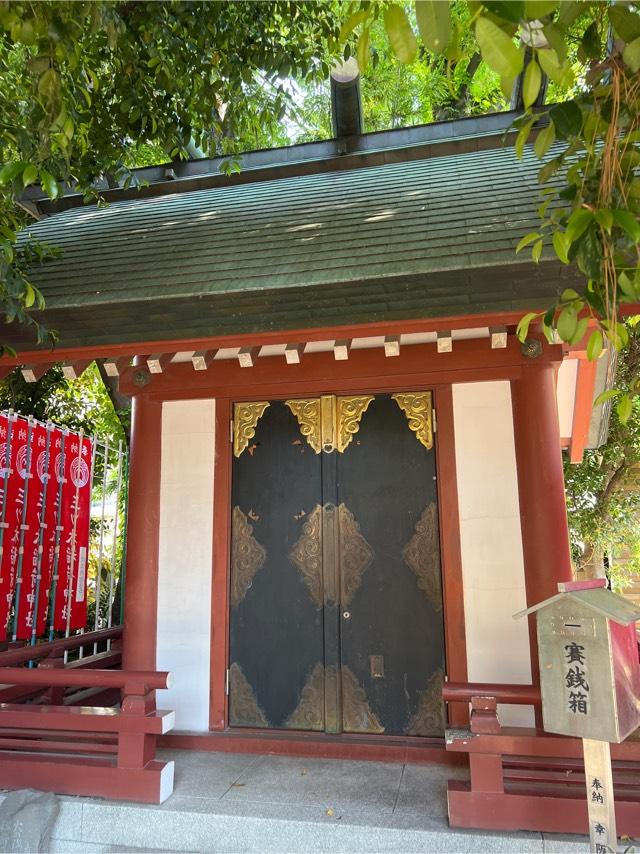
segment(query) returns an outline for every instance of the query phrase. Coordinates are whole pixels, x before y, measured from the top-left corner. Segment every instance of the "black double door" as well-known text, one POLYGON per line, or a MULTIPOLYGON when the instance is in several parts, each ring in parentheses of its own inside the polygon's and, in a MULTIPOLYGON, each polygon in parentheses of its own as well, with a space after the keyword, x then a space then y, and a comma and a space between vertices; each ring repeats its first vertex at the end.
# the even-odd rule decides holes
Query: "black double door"
POLYGON ((401 735, 440 736, 445 728, 441 694, 444 666, 443 621, 435 474, 430 393, 413 391, 391 395, 320 396, 316 398, 240 403, 234 406, 233 441, 229 696, 230 726, 401 735))

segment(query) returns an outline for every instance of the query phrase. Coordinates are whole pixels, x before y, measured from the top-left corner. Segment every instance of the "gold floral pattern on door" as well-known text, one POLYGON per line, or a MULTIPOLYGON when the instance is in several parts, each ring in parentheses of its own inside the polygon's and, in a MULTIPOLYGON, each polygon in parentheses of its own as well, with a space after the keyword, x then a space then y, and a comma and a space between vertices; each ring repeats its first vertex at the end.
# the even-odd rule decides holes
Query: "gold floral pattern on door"
POLYGON ((425 509, 416 524, 413 536, 404 547, 402 552, 404 561, 416 576, 418 585, 436 611, 442 611, 441 571, 440 567, 439 548, 438 516, 436 502, 431 502, 425 509))
POLYGON ((269 727, 269 723, 259 704, 251 686, 238 663, 233 662, 229 671, 229 716, 231 725, 235 725, 265 728, 269 727))
POLYGON ((253 527, 249 522, 248 518, 237 505, 233 508, 232 519, 231 570, 231 586, 230 597, 232 606, 235 607, 242 601, 253 582, 254 577, 264 564, 266 557, 266 551, 253 535, 253 527))
POLYGON ((445 712, 442 691, 444 680, 444 674, 441 668, 433 673, 426 689, 421 694, 417 710, 410 721, 406 733, 407 735, 424 736, 441 736, 445 728, 445 712))

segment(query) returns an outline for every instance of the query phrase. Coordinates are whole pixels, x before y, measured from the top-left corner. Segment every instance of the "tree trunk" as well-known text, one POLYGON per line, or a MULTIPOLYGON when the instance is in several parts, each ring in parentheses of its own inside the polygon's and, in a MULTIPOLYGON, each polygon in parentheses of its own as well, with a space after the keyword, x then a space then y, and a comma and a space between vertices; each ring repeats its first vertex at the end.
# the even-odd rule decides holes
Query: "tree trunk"
POLYGON ((603 550, 593 544, 587 543, 585 547, 585 552, 582 559, 576 569, 576 580, 589 580, 601 578, 606 578, 603 550))

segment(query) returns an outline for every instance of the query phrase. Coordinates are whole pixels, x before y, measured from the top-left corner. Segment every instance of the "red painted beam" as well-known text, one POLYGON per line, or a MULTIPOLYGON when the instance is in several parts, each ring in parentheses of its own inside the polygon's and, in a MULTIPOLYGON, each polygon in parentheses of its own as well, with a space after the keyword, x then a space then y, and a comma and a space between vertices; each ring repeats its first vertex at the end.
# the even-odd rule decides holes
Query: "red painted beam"
POLYGON ((572 433, 569 446, 569 455, 571 463, 577 463, 581 462, 587 444, 589 429, 593 408, 597 368, 597 362, 580 359, 578 365, 573 418, 572 433))
POLYGON ((66 757, 49 756, 36 759, 6 751, 0 754, 0 788, 12 789, 29 788, 63 794, 100 797, 112 799, 148 803, 160 803, 172 792, 173 764, 156 761, 151 762, 143 769, 115 768, 111 759, 77 758, 71 761, 66 757))
POLYGON ((124 670, 59 668, 23 668, 5 667, 0 670, 0 677, 5 684, 28 686, 46 686, 122 688, 132 693, 146 693, 151 690, 170 688, 173 680, 170 672, 163 672, 124 670), (132 687, 145 690, 130 691, 132 687))
POLYGON ((475 697, 491 697, 496 699, 499 704, 506 704, 540 705, 541 701, 540 687, 532 685, 496 684, 451 682, 446 682, 443 687, 442 695, 445 702, 470 702, 475 697))
MULTIPOLYGON (((342 326, 325 326, 225 335, 203 338, 154 339, 136 342, 108 345, 93 345, 55 349, 55 358, 60 361, 83 358, 104 358, 153 353, 183 352, 235 347, 254 346, 360 337, 374 337, 405 333, 411 333, 517 324, 525 310, 477 315, 454 315, 442 318, 428 318, 384 321, 342 326)), ((51 350, 33 350, 20 352, 16 357, 2 356, 0 366, 51 361, 51 350)))
POLYGON ((463 755, 447 753, 442 740, 411 737, 362 736, 346 734, 334 737, 323 734, 298 732, 280 733, 263 731, 258 734, 230 730, 218 733, 195 734, 171 733, 161 737, 158 743, 160 748, 250 754, 261 754, 321 758, 351 759, 386 762, 432 763, 451 765, 466 765, 466 759, 463 755))
MULTIPOLYGON (((454 737, 447 742, 447 750, 455 752, 503 755, 507 761, 509 756, 546 757, 553 757, 574 759, 583 757, 582 739, 550 734, 539 729, 520 727, 502 727, 499 733, 493 734, 455 733, 454 737)), ((611 758, 638 762, 640 758, 640 741, 628 740, 619 744, 611 744, 611 758)))
MULTIPOLYGON (((468 783, 450 780, 448 784, 448 798, 449 822, 452 827, 472 828, 492 830, 527 830, 531 831, 584 834, 588 832, 588 816, 586 799, 583 792, 571 796, 559 786, 553 795, 534 791, 520 793, 511 792, 499 793, 470 791, 468 783)), ((630 836, 640 835, 640 804, 637 800, 627 801, 617 797, 615 804, 618 833, 630 836)))
POLYGON ((151 734, 160 735, 172 729, 175 718, 174 712, 161 710, 147 714, 128 714, 116 709, 86 706, 58 706, 11 704, 0 704, 0 729, 6 727, 34 730, 45 728, 51 730, 130 734, 151 734))
POLYGON ((487 380, 517 377, 524 366, 554 364, 562 360, 562 347, 543 343, 541 354, 534 360, 523 355, 518 341, 512 337, 505 349, 491 349, 489 338, 456 341, 453 353, 439 354, 435 343, 403 347, 399 356, 392 359, 386 358, 383 347, 351 351, 348 362, 335 361, 332 353, 311 354, 300 363, 283 366, 282 359, 275 357, 260 357, 253 368, 241 368, 235 360, 222 360, 216 363, 214 371, 194 371, 190 363, 172 363, 162 375, 147 375, 148 382, 141 386, 134 381, 141 368, 135 367, 125 372, 120 381, 120 391, 128 395, 152 394, 157 399, 204 394, 211 397, 230 397, 234 399, 250 399, 259 393, 258 399, 318 391, 325 393, 366 385, 370 391, 404 388, 409 381, 428 385, 468 381, 472 379, 487 380))

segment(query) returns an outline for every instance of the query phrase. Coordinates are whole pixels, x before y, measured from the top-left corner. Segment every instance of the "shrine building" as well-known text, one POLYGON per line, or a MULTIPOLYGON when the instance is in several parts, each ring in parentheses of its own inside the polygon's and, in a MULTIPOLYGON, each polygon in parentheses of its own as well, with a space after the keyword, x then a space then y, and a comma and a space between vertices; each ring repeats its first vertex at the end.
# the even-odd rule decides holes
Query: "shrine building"
MULTIPOLYGON (((514 247, 538 222, 538 161, 528 144, 520 161, 504 136, 516 114, 506 113, 376 133, 336 134, 336 139, 241 155, 239 174, 223 174, 220 157, 134 170, 142 189, 102 188, 108 206, 87 205, 71 190, 54 203, 33 187, 23 201, 35 218, 27 233, 61 250, 60 257, 33 269, 32 279, 46 299, 45 322, 60 333, 55 351, 33 345, 27 329, 5 326, 5 340, 19 352, 1 365, 21 365, 35 377, 54 361, 79 366, 99 357, 133 403, 124 623, 123 669, 173 671, 173 687, 159 693, 158 705, 176 711, 175 730, 161 741, 174 747, 348 757, 443 759, 445 726, 469 720, 467 703, 443 705, 443 683, 535 684, 538 680, 535 626, 512 615, 549 597, 572 575, 563 480, 563 452, 575 462, 606 438, 607 414, 593 399, 612 382, 612 358, 587 361, 584 345, 549 344, 533 324, 526 343, 516 339, 516 325, 525 312, 547 309, 565 288, 580 285, 578 274, 545 249, 538 265, 514 247)), ((533 727, 534 705, 501 705, 502 723, 533 727)))

